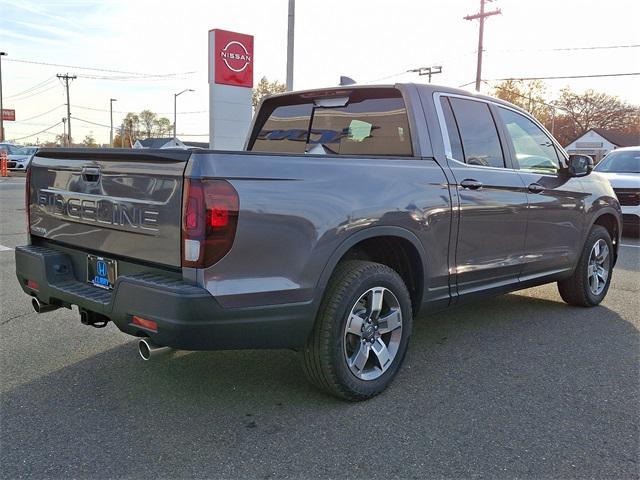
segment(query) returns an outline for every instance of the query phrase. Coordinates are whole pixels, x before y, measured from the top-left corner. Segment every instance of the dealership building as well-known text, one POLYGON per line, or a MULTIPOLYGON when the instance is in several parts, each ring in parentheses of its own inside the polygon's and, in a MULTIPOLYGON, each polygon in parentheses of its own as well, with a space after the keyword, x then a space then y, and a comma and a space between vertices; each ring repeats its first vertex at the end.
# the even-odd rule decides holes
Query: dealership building
POLYGON ((640 145, 640 137, 638 134, 624 133, 605 129, 592 128, 564 147, 568 154, 583 154, 591 156, 597 164, 606 154, 615 149, 618 148, 640 145))

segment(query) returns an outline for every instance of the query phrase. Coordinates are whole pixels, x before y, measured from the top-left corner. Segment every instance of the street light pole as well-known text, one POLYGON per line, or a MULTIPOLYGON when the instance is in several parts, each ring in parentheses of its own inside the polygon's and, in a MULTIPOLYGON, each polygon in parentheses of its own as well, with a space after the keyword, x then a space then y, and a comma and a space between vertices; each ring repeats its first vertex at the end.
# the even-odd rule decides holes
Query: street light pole
POLYGON ((286 84, 286 91, 293 91, 294 66, 294 48, 295 26, 295 0, 289 0, 288 9, 288 20, 287 43, 287 61, 286 84))
POLYGON ((188 92, 194 92, 194 90, 192 89, 186 89, 182 91, 174 94, 174 119, 173 134, 174 146, 177 141, 177 133, 176 135, 177 130, 176 126, 177 122, 177 97, 183 93, 188 92))
POLYGON ((4 130, 4 123, 3 116, 4 118, 3 110, 3 106, 2 83, 2 67, 1 69, 2 61, 2 56, 7 56, 7 53, 0 51, 0 141, 5 141, 4 130))
POLYGON ((112 148, 114 147, 113 140, 113 102, 118 100, 116 99, 111 98, 110 101, 110 147, 112 148))

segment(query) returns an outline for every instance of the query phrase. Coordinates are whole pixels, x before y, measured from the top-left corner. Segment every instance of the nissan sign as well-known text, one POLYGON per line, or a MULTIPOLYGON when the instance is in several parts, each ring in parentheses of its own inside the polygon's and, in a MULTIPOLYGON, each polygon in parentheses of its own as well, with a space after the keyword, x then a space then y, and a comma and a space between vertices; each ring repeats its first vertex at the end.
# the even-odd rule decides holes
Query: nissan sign
POLYGON ((217 84, 237 86, 249 88, 253 88, 253 60, 254 40, 253 36, 217 29, 211 30, 215 36, 214 49, 210 54, 213 58, 215 75, 214 81, 217 84))
POLYGON ((11 109, 3 109, 2 112, 2 119, 5 121, 15 121, 15 110, 11 109))

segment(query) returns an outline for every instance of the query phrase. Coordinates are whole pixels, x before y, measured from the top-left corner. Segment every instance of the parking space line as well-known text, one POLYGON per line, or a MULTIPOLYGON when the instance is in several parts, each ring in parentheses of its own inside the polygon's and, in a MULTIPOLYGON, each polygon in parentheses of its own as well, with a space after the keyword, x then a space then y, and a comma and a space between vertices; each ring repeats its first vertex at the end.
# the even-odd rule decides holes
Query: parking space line
POLYGON ((0 245, 0 251, 9 251, 13 250, 13 248, 4 246, 2 245, 0 245))
POLYGON ((640 248, 640 245, 624 244, 621 243, 620 246, 625 247, 627 247, 640 248))

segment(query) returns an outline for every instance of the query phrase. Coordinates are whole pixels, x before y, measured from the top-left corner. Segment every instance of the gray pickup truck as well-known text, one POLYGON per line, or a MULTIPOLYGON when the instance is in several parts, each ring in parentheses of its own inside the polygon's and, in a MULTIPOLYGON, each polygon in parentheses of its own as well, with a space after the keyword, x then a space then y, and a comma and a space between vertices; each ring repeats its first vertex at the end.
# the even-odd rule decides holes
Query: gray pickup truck
POLYGON ((398 84, 383 86, 359 86, 296 92, 266 98, 256 114, 244 151, 77 149, 42 149, 33 160, 28 175, 26 195, 30 243, 15 250, 17 278, 38 313, 77 305, 82 323, 99 327, 112 321, 121 331, 140 338, 138 351, 146 359, 167 348, 190 350, 257 348, 292 348, 300 351, 308 378, 319 387, 343 399, 363 400, 381 392, 394 379, 405 355, 414 317, 472 300, 556 281, 564 301, 582 307, 599 305, 609 288, 621 231, 621 208, 609 183, 593 170, 590 157, 568 156, 547 131, 524 111, 497 99, 433 85, 398 84))

